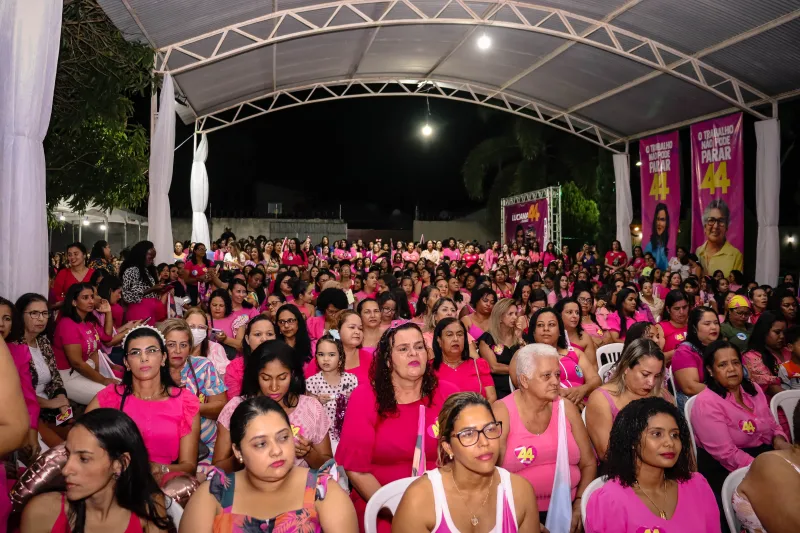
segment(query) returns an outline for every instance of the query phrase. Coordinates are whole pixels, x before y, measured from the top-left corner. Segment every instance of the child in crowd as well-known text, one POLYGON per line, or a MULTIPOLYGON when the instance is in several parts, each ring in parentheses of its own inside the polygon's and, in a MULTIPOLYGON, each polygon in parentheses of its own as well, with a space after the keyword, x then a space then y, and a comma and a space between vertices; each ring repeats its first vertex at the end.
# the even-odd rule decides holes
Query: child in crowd
POLYGON ((337 330, 330 330, 328 334, 324 335, 317 343, 315 356, 317 365, 320 371, 307 379, 306 384, 307 393, 316 397, 322 403, 331 422, 329 433, 333 452, 335 453, 339 440, 339 435, 343 422, 345 412, 350 395, 358 384, 358 379, 355 375, 344 371, 345 365, 345 353, 337 330))
POLYGON ((791 351, 790 359, 782 364, 778 367, 778 375, 781 381, 781 385, 784 390, 800 390, 800 326, 793 326, 787 330, 785 334, 786 348, 791 351))

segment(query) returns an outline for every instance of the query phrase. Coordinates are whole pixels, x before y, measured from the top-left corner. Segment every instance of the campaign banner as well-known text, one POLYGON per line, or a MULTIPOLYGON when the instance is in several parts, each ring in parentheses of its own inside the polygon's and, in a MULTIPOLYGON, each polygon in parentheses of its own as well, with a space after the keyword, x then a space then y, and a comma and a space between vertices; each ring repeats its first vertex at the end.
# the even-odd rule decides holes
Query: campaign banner
POLYGON ((743 121, 742 112, 691 125, 692 187, 692 249, 709 275, 720 269, 727 276, 732 269, 742 270, 742 252, 744 245, 744 182, 742 133, 743 121))
POLYGON ((642 222, 642 244, 644 252, 649 252, 655 257, 656 267, 663 271, 667 269, 669 258, 675 256, 679 225, 681 193, 680 188, 680 169, 679 132, 675 132, 652 136, 641 140, 639 144, 640 159, 642 222))
POLYGON ((504 206, 504 218, 505 238, 508 243, 515 242, 529 244, 536 240, 542 252, 545 250, 548 237, 548 227, 547 223, 548 209, 548 198, 543 198, 535 200, 504 206))

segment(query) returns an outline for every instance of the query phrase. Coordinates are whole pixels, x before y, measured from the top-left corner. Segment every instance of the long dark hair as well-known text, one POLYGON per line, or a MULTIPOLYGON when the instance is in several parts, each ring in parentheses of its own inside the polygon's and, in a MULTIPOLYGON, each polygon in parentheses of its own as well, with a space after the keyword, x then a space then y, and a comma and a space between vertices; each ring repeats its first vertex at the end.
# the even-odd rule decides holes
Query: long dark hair
POLYGON ((524 311, 523 311, 526 316, 530 313, 531 308, 530 303, 532 300, 533 289, 532 284, 529 280, 525 279, 521 279, 516 286, 513 294, 513 298, 517 305, 522 305, 522 291, 525 286, 529 287, 530 291, 528 302, 525 303, 524 311))
POLYGON ((432 364, 434 369, 438 371, 441 366, 443 359, 443 353, 439 341, 445 328, 454 323, 458 323, 463 331, 464 339, 461 356, 461 360, 464 361, 470 359, 467 329, 461 321, 453 317, 447 317, 438 322, 434 331, 432 346, 434 356, 432 364))
MULTIPOLYGON (((397 415, 397 402, 392 377, 393 367, 391 354, 394 346, 394 339, 398 332, 408 330, 416 330, 422 339, 422 332, 416 324, 409 322, 394 328, 389 328, 382 334, 369 369, 369 376, 375 393, 378 415, 383 418, 397 415)), ((438 380, 432 370, 430 365, 426 365, 422 379, 421 390, 422 399, 427 399, 428 406, 432 405, 434 394, 438 386, 438 380)))
POLYGON ((614 421, 610 434, 609 444, 605 459, 605 473, 612 479, 616 479, 624 487, 632 487, 636 482, 637 461, 641 461, 641 450, 642 434, 646 430, 650 418, 658 414, 667 414, 676 421, 680 433, 681 450, 677 461, 673 467, 664 469, 665 478, 681 483, 690 480, 695 466, 691 446, 689 427, 681 412, 672 404, 660 397, 646 397, 631 402, 621 410, 614 421))
MULTIPOLYGON (((166 355, 167 351, 163 337, 152 328, 147 326, 143 326, 134 329, 126 336, 124 344, 124 356, 127 360, 129 348, 131 341, 141 338, 155 338, 162 353, 166 355)), ((160 380, 162 388, 162 392, 169 397, 176 397, 180 395, 181 386, 175 383, 171 375, 170 370, 168 365, 160 365, 159 361, 160 369, 160 380)), ((122 397, 119 410, 123 412, 126 398, 133 394, 133 373, 128 367, 123 376, 121 384, 114 387, 116 393, 122 397)))
POLYGON ((670 219, 668 210, 666 204, 662 203, 658 203, 655 208, 652 222, 652 226, 650 240, 651 249, 654 251, 659 247, 663 247, 666 257, 669 257, 668 251, 668 247, 670 224, 670 219), (665 214, 666 222, 664 232, 662 236, 659 236, 657 230, 657 223, 658 215, 662 210, 665 214))
POLYGON ((11 314, 12 322, 12 326, 10 331, 8 335, 8 342, 12 341, 15 334, 19 327, 19 324, 22 322, 20 314, 15 307, 14 303, 0 296, 0 306, 7 306, 11 314))
MULTIPOLYGON (((703 366, 705 370, 704 382, 707 387, 718 395, 723 398, 727 397, 728 392, 713 376, 711 370, 714 365, 716 354, 719 350, 728 348, 734 350, 741 364, 742 357, 739 349, 728 341, 723 339, 718 339, 710 344, 703 352, 703 366)), ((756 396, 757 392, 755 386, 744 374, 741 385, 745 392, 751 396, 756 396)))
POLYGON ((786 323, 786 319, 780 311, 764 311, 760 316, 753 328, 748 341, 748 349, 759 353, 764 364, 774 376, 778 374, 779 361, 769 350, 766 344, 766 339, 775 322, 781 322, 786 323))
POLYGON ((147 286, 153 285, 148 278, 148 273, 154 282, 157 282, 158 278, 157 272, 154 265, 147 265, 146 258, 147 254, 154 246, 152 242, 148 241, 140 241, 133 246, 128 253, 126 258, 121 266, 119 275, 121 279, 124 279, 124 273, 130 268, 137 268, 140 280, 147 286))
POLYGON ((561 349, 568 349, 568 343, 566 337, 562 318, 560 313, 549 307, 545 307, 538 310, 531 318, 528 330, 523 336, 523 340, 528 344, 536 343, 535 336, 535 325, 540 315, 547 313, 553 314, 555 317, 558 325, 559 335, 557 342, 557 347, 561 349))
POLYGON ((108 246, 108 242, 104 240, 98 240, 93 246, 90 253, 89 257, 89 261, 97 259, 105 260, 105 256, 104 247, 108 246))
MULTIPOLYGON (((630 288, 624 287, 617 293, 616 300, 616 312, 620 320, 620 337, 624 337, 627 332, 627 316, 624 311, 623 305, 628 296, 632 294, 636 297, 636 309, 638 309, 641 303, 638 292, 630 288)), ((635 317, 635 309, 633 317, 635 317)))
MULTIPOLYGON (((34 302, 40 302, 47 305, 48 301, 45 296, 35 293, 25 293, 17 299, 16 303, 12 305, 10 302, 0 297, 0 305, 8 305, 12 310, 12 327, 7 342, 24 342, 24 320, 23 315, 27 307, 34 302), (14 311, 16 311, 16 316, 13 316, 14 311)), ((45 336, 49 330, 53 322, 53 314, 48 317, 47 325, 39 337, 45 336)))
MULTIPOLYGON (((133 420, 120 410, 108 408, 100 408, 82 415, 74 425, 84 427, 97 439, 99 444, 108 454, 110 461, 120 461, 122 469, 115 483, 114 496, 118 505, 132 513, 136 518, 143 519, 163 530, 169 530, 175 527, 160 499, 164 495, 152 475, 148 452, 140 432, 133 420)), ((84 533, 86 525, 86 504, 84 500, 70 501, 69 510, 70 529, 74 533, 84 533)))
POLYGON ((270 398, 265 396, 257 396, 246 399, 237 406, 232 415, 230 421, 230 432, 231 444, 239 450, 247 427, 252 420, 257 416, 274 412, 280 415, 282 419, 286 422, 287 427, 291 427, 291 423, 289 418, 285 411, 277 402, 270 398))
MULTIPOLYGON (((246 283, 242 280, 238 278, 234 278, 229 282, 228 291, 232 292, 235 286, 238 285, 242 286, 247 293, 249 290, 246 283)), ((246 309, 252 309, 253 305, 245 299, 242 303, 242 307, 246 309)), ((231 310, 232 308, 232 301, 231 303, 231 310)))
POLYGON ((72 284, 67 291, 64 300, 61 317, 64 318, 71 318, 75 323, 88 322, 97 323, 97 320, 93 313, 87 313, 86 317, 82 320, 78 312, 77 308, 74 303, 77 299, 80 293, 85 290, 95 291, 91 283, 83 282, 72 284))
POLYGON ((688 319, 687 327, 686 342, 690 343, 700 354, 704 349, 704 344, 699 340, 698 333, 698 325, 701 320, 703 315, 707 313, 712 313, 716 317, 716 313, 712 308, 704 306, 698 306, 690 311, 688 319))
POLYGON ((209 297, 209 316, 213 327, 213 317, 210 312, 210 304, 213 299, 218 297, 223 300, 225 308, 225 319, 233 312, 232 301, 229 293, 227 289, 220 288, 213 291, 209 297))
POLYGON ((306 389, 305 380, 302 369, 298 370, 295 361, 295 354, 293 348, 281 340, 267 340, 256 348, 246 362, 246 366, 242 384, 241 396, 248 398, 256 397, 261 395, 259 375, 262 369, 270 362, 277 360, 290 371, 291 376, 288 393, 283 397, 283 403, 290 408, 297 406, 300 395, 304 394, 306 389))
MULTIPOLYGON (((311 352, 311 342, 304 316, 294 304, 288 303, 281 306, 276 313, 275 317, 277 323, 282 312, 290 312, 297 321, 297 332, 295 335, 295 344, 294 349, 301 374, 302 372, 302 366, 312 360, 313 356, 311 352)), ((286 341, 279 326, 276 331, 277 338, 286 341)))
POLYGON ((681 301, 686 301, 689 307, 691 307, 691 302, 689 302, 689 298, 683 290, 675 289, 669 291, 665 297, 661 320, 666 321, 670 321, 670 316, 669 312, 670 308, 681 301))
MULTIPOLYGON (((582 314, 582 309, 581 304, 577 301, 577 297, 573 292, 573 296, 565 298, 563 298, 556 303, 553 308, 560 316, 564 312, 564 307, 568 304, 574 304, 578 306, 579 318, 576 328, 579 338, 583 335, 583 329, 581 324, 582 314)), ((563 323, 563 316, 562 321, 563 323)))

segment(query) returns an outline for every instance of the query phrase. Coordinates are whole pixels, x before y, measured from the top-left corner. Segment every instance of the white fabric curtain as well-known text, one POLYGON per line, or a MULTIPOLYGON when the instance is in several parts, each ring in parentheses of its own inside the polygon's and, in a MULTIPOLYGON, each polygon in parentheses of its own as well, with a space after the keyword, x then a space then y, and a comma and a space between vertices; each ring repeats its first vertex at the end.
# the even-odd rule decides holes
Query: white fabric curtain
POLYGON ((173 81, 170 74, 165 74, 160 97, 159 112, 154 135, 151 141, 151 150, 149 172, 148 233, 148 240, 153 242, 157 255, 155 261, 173 263, 173 240, 171 222, 170 204, 168 195, 171 184, 173 169, 173 159, 175 144, 175 98, 173 81))
POLYGON ((62 2, 49 0, 0 0, 0 251, 0 295, 13 301, 27 291, 47 295, 48 285, 48 237, 45 186, 45 158, 42 144, 50 121, 61 34, 62 2), (30 259, 22 264, 20 258, 30 259))
POLYGON ((208 147, 207 136, 203 132, 200 142, 195 150, 191 172, 190 191, 192 208, 193 212, 191 241, 205 244, 207 248, 210 248, 210 236, 208 222, 205 215, 205 211, 208 203, 209 191, 207 170, 205 164, 208 154, 208 147))
POLYGON ((633 216, 632 201, 630 185, 630 177, 629 154, 613 154, 613 161, 615 174, 616 206, 616 239, 620 242, 622 250, 626 252, 630 258, 632 255, 632 247, 630 227, 633 216))
POLYGON ((779 123, 776 118, 755 122, 755 129, 757 141, 756 184, 757 217, 759 226, 756 256, 756 267, 755 280, 760 284, 767 284, 773 286, 777 283, 780 260, 778 222, 779 224, 780 168, 780 138, 779 123))

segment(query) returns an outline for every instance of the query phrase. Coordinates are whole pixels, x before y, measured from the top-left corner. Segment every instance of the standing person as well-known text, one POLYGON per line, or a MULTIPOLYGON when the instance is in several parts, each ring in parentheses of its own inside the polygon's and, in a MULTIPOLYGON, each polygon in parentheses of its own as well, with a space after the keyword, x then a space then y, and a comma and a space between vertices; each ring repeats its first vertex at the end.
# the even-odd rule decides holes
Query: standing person
POLYGON ((677 403, 679 408, 683 409, 688 398, 697 394, 705 389, 705 372, 703 364, 703 354, 707 346, 719 338, 719 320, 712 308, 700 306, 692 309, 688 318, 686 340, 676 348, 672 361, 672 370, 676 387, 677 403))
POLYGON ((613 240, 611 249, 605 255, 605 266, 610 269, 611 273, 614 273, 619 270, 623 270, 627 266, 628 260, 626 252, 622 250, 620 242, 617 240, 613 240))
POLYGON ((87 251, 84 245, 79 242, 71 243, 67 248, 67 267, 60 270, 56 275, 53 285, 53 292, 55 299, 54 308, 59 309, 63 306, 66 294, 70 287, 77 283, 89 283, 95 270, 86 266, 86 259, 87 251))
POLYGON ((206 246, 202 243, 196 243, 186 260, 182 274, 183 279, 187 286, 187 292, 193 306, 206 302, 207 291, 211 283, 219 278, 213 277, 212 272, 215 274, 213 263, 206 257, 206 246))
POLYGON ((678 346, 685 341, 688 328, 689 306, 689 302, 687 296, 680 290, 671 290, 667 295, 664 301, 663 311, 660 321, 655 325, 659 330, 659 336, 665 340, 663 349, 664 353, 666 366, 670 368, 673 357, 678 346))
POLYGON ((606 464, 609 481, 591 495, 586 506, 586 533, 639 533, 643 532, 720 533, 720 514, 712 491, 704 476, 693 471, 694 463, 691 453, 691 440, 688 425, 676 407, 661 398, 645 398, 632 402, 620 411, 611 430, 606 464))
POLYGON ((517 310, 513 300, 506 298, 497 303, 492 310, 489 329, 478 338, 478 350, 480 357, 488 363, 494 384, 497 397, 501 399, 511 393, 509 381, 509 365, 515 353, 522 343, 523 322, 518 320, 517 310))
POLYGON ((288 244, 282 255, 282 264, 289 266, 298 266, 302 270, 307 270, 309 263, 307 254, 302 250, 300 242, 297 238, 288 239, 288 244))
POLYGON ((441 256, 451 262, 456 261, 456 262, 461 260, 461 252, 457 246, 456 240, 451 236, 447 241, 447 246, 443 250, 441 256))
POLYGON ((495 465, 500 456, 500 438, 503 433, 503 425, 496 420, 488 401, 476 393, 460 393, 452 396, 443 405, 438 422, 440 429, 438 456, 439 468, 428 472, 410 485, 404 493, 393 522, 393 532, 403 533, 452 531, 450 524, 458 531, 471 531, 482 522, 492 531, 540 533, 539 514, 532 486, 523 478, 495 465))
POLYGON ((114 258, 111 252, 111 248, 108 242, 104 240, 98 240, 93 246, 89 256, 89 267, 95 270, 101 269, 106 271, 110 276, 117 276, 117 270, 115 264, 114 258))
POLYGON ((126 321, 150 319, 153 325, 164 320, 167 316, 166 307, 161 299, 165 285, 155 282, 158 278, 153 262, 156 255, 156 251, 151 241, 141 241, 133 246, 120 269, 120 276, 122 280, 122 292, 124 301, 128 304, 126 315, 126 321))

